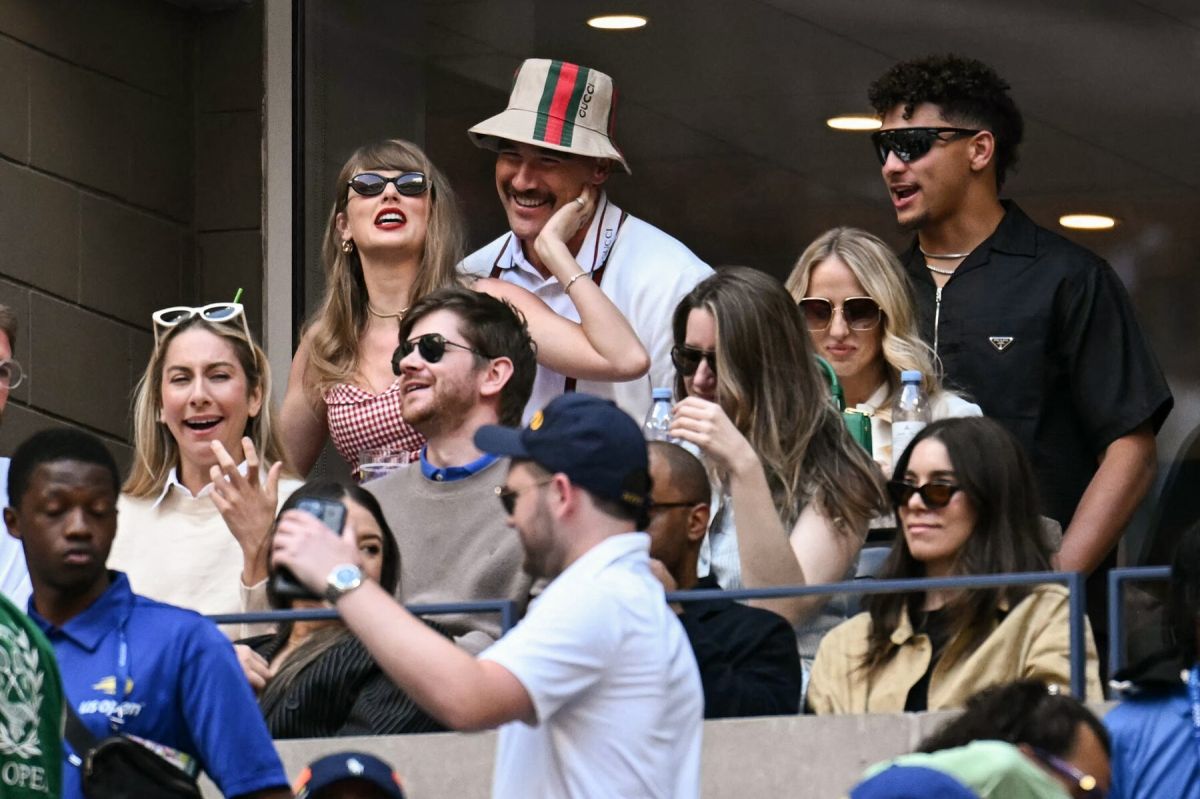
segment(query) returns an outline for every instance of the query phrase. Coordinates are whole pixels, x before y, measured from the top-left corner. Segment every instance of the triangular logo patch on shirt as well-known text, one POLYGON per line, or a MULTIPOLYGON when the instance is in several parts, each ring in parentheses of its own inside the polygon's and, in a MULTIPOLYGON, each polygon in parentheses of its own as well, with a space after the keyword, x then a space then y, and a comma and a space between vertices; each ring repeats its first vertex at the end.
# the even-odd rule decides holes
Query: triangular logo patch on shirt
POLYGON ((999 352, 1003 352, 1013 343, 1014 339, 1012 336, 991 336, 988 340, 999 352))

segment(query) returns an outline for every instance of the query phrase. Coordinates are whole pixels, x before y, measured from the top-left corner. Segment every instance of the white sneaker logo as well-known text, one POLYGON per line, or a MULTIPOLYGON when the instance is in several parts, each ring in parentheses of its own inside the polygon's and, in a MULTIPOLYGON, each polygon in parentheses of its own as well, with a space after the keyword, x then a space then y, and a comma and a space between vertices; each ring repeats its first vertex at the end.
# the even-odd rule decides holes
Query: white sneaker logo
POLYGON ((1014 338, 1010 336, 992 336, 987 339, 1000 353, 1004 351, 1013 343, 1014 338))

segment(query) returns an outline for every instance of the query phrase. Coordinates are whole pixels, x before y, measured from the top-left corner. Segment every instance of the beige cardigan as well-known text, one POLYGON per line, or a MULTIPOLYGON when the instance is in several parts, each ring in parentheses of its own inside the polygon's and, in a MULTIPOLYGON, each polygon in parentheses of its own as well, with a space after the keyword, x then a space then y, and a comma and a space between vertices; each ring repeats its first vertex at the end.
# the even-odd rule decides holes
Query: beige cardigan
MULTIPOLYGON (((961 707, 971 695, 986 687, 1019 679, 1035 679, 1070 689, 1068 591, 1059 585, 1040 585, 999 620, 991 634, 974 651, 948 665, 945 659, 937 663, 931 677, 928 696, 928 710, 961 707)), ((924 634, 914 634, 907 612, 903 614, 891 640, 899 648, 869 683, 863 662, 871 623, 869 614, 861 613, 835 628, 824 638, 815 660, 808 689, 808 704, 817 714, 836 714, 903 711, 909 691, 927 671, 932 655, 930 638, 924 634)), ((1087 700, 1103 700, 1096 651, 1090 626, 1086 630, 1087 658, 1087 700)), ((947 648, 954 648, 957 637, 947 648)))

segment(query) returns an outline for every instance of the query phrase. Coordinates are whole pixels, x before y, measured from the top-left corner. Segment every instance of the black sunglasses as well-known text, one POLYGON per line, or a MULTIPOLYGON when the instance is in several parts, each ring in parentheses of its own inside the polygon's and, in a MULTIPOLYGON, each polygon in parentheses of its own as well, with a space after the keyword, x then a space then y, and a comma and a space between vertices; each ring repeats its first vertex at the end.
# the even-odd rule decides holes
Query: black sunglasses
POLYGON ((815 332, 824 331, 830 327, 835 312, 841 313, 846 324, 851 330, 864 331, 875 328, 880 322, 882 315, 879 305, 871 297, 854 297, 845 299, 840 307, 835 307, 830 300, 816 297, 806 297, 799 302, 808 330, 815 332))
POLYGON ((910 127, 875 131, 871 136, 881 165, 885 164, 889 153, 895 153, 903 163, 910 163, 926 155, 931 149, 935 141, 948 142, 960 137, 974 135, 982 131, 977 130, 951 127, 910 127), (949 134, 949 138, 942 139, 944 134, 949 134))
POLYGON ((398 376, 402 373, 400 362, 415 350, 419 352, 422 359, 431 364, 439 362, 445 354, 448 346, 462 349, 485 358, 490 358, 491 356, 467 346, 446 340, 441 334, 430 333, 400 343, 393 355, 392 360, 393 373, 398 376))
POLYGON ((388 178, 375 173, 364 173, 354 176, 348 183, 349 187, 359 194, 365 196, 375 196, 381 194, 389 183, 394 184, 397 190, 401 195, 410 196, 420 195, 426 191, 429 185, 425 174, 420 172, 406 172, 394 177, 388 178))
POLYGON ((701 360, 706 361, 711 372, 715 375, 717 370, 715 350, 704 350, 684 345, 675 345, 671 351, 671 358, 674 365, 680 374, 685 377, 692 377, 698 369, 701 360))
POLYGON ((947 506, 955 493, 962 489, 958 484, 942 482, 931 482, 919 487, 907 481, 899 480, 892 480, 887 483, 888 494, 895 506, 900 507, 906 506, 914 494, 919 494, 926 507, 935 509, 947 506))
POLYGON ((523 492, 531 489, 547 485, 553 481, 553 476, 543 481, 538 482, 531 485, 516 489, 510 488, 506 486, 497 486, 494 490, 496 494, 503 506, 508 516, 513 515, 517 496, 523 492))

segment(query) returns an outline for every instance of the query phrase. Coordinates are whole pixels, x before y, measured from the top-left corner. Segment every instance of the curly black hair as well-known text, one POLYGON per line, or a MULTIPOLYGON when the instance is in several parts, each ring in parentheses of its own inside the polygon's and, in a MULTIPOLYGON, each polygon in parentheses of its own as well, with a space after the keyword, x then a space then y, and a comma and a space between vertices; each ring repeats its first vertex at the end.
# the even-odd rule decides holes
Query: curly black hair
POLYGON ((1034 680, 1021 680, 981 690, 968 700, 962 713, 923 741, 918 748, 919 752, 929 753, 964 746, 976 740, 997 740, 1016 745, 1025 744, 1061 758, 1069 757, 1076 744, 1080 725, 1087 727, 1096 735, 1106 754, 1111 755, 1110 739, 1102 722, 1080 701, 1067 694, 1052 691, 1044 683, 1034 680))
POLYGON ((951 54, 929 56, 896 64, 870 86, 868 93, 869 102, 876 112, 883 115, 902 105, 906 119, 910 117, 917 105, 928 103, 939 107, 944 118, 960 125, 977 127, 991 132, 995 140, 995 164, 997 187, 1002 186, 1009 170, 1014 170, 1018 160, 1017 149, 1023 137, 1024 127, 1023 117, 1009 93, 1011 86, 991 67, 981 61, 951 54))

